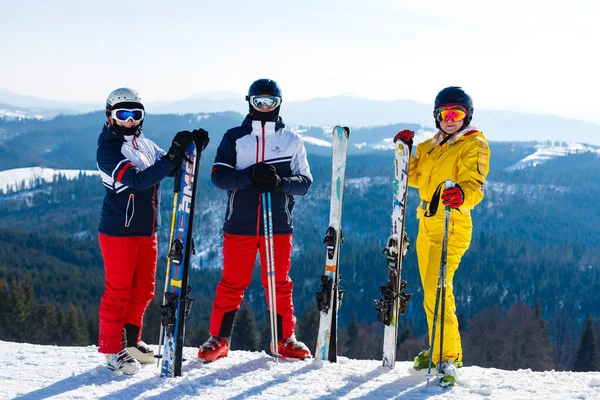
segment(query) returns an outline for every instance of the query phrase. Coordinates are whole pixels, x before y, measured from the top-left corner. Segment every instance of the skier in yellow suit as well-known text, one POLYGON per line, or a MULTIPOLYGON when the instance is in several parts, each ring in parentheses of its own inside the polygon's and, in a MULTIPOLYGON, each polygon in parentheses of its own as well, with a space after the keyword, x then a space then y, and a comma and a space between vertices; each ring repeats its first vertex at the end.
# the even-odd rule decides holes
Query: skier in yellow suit
MULTIPOLYGON (((447 269, 442 366, 445 375, 440 382, 443 387, 455 384, 456 368, 462 366, 462 350, 453 289, 453 278, 461 260, 470 245, 472 230, 472 222, 470 212, 484 197, 484 183, 488 173, 490 152, 487 141, 483 133, 470 123, 473 116, 473 103, 471 98, 461 87, 448 87, 439 92, 435 100, 434 115, 438 131, 433 137, 417 146, 416 157, 411 155, 409 171, 409 186, 419 189, 420 201, 417 210, 419 228, 416 246, 419 268, 424 294, 424 307, 428 322, 429 344, 431 339, 444 231, 444 207, 448 206, 451 210, 448 231, 447 269), (456 187, 444 189, 444 180, 456 181, 456 187)), ((427 349, 415 357, 414 368, 419 369, 428 368, 430 355, 427 349)), ((434 365, 439 362, 440 324, 438 318, 432 360, 434 365)), ((410 131, 402 131, 404 138, 408 143, 414 134, 410 131)))

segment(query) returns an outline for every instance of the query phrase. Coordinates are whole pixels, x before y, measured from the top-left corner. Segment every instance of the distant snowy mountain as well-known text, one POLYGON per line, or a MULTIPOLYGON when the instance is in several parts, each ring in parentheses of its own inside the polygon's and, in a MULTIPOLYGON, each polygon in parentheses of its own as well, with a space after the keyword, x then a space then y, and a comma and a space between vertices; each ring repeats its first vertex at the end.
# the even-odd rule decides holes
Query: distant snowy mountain
MULTIPOLYGON (((414 126, 401 126, 399 124, 383 127, 349 129, 351 138, 349 152, 387 151, 393 149, 393 138, 400 129, 409 128, 415 129, 414 126)), ((331 138, 333 126, 329 125, 313 126, 308 127, 304 126, 297 126, 291 125, 292 130, 300 135, 304 141, 309 153, 317 149, 313 146, 324 148, 331 148, 331 138)), ((436 133, 433 129, 416 129, 414 143, 416 145, 430 138, 436 133)))
MULTIPOLYGON (((315 98, 304 101, 283 101, 281 114, 286 122, 295 125, 332 126, 337 124, 356 128, 408 123, 415 124, 433 130, 435 125, 432 114, 432 105, 419 103, 409 100, 380 101, 349 95, 341 95, 325 98, 315 98)), ((503 110, 489 110, 476 108, 473 122, 486 134, 489 140, 500 141, 536 141, 548 139, 559 140, 564 138, 565 132, 569 132, 569 138, 574 141, 600 145, 600 125, 589 122, 552 115, 534 114, 527 114, 503 110)), ((156 113, 171 113, 233 111, 245 114, 248 107, 242 96, 238 98, 213 98, 207 96, 183 100, 158 107, 153 107, 149 110, 156 113)))
POLYGON ((36 109, 42 109, 47 111, 54 110, 58 111, 63 114, 71 114, 87 112, 104 109, 104 99, 102 99, 96 103, 84 103, 76 100, 71 102, 44 99, 32 96, 18 94, 6 89, 0 89, 0 102, 23 108, 36 109))
POLYGON ((55 115, 45 110, 40 110, 18 107, 8 104, 0 102, 0 119, 11 120, 34 119, 41 119, 48 118, 55 115))
MULTIPOLYGON (((285 122, 294 125, 333 126, 338 124, 355 128, 372 127, 404 123, 418 125, 426 129, 434 129, 435 124, 432 114, 432 105, 419 103, 409 100, 380 101, 352 95, 340 95, 331 97, 315 98, 303 101, 290 101, 285 99, 282 105, 281 114, 285 122)), ((585 121, 566 118, 560 116, 517 112, 504 110, 489 110, 476 107, 473 121, 486 135, 490 141, 519 141, 564 140, 566 131, 570 140, 578 142, 600 145, 600 125, 585 121)), ((196 95, 177 101, 147 101, 148 114, 182 114, 233 111, 245 115, 248 111, 248 105, 243 95, 225 92, 219 92, 196 95)), ((7 108, 0 105, 0 109, 7 109, 6 114, 14 115, 16 108, 21 108, 25 115, 40 115, 47 119, 62 114, 67 115, 101 110, 105 107, 102 98, 96 103, 67 102, 42 99, 16 94, 6 89, 0 89, 0 102, 11 106, 7 108)), ((361 146, 362 140, 356 144, 361 146)))
POLYGON ((522 169, 528 167, 534 167, 540 164, 556 158, 571 155, 586 153, 592 153, 600 155, 600 146, 589 145, 575 142, 564 142, 546 141, 535 146, 536 151, 532 154, 522 159, 505 170, 512 171, 522 169))
POLYGON ((308 144, 323 147, 331 147, 331 142, 326 140, 321 139, 312 137, 310 136, 306 136, 300 135, 303 139, 305 144, 308 144))
POLYGON ((74 179, 81 175, 99 175, 99 171, 87 170, 56 169, 39 167, 31 167, 29 168, 20 168, 2 171, 0 171, 0 191, 7 192, 17 191, 29 188, 39 180, 43 180, 45 182, 51 182, 55 179, 60 176, 70 179, 74 179))
POLYGON ((197 348, 184 348, 184 356, 188 361, 184 362, 182 377, 170 379, 160 378, 156 364, 145 365, 137 375, 129 377, 109 371, 103 364, 103 356, 97 352, 97 346, 75 347, 45 346, 0 341, 0 397, 25 400, 50 398, 65 399, 128 399, 137 398, 160 399, 275 399, 423 399, 434 398, 457 399, 597 399, 600 392, 600 372, 533 372, 529 370, 509 371, 468 366, 461 369, 457 387, 443 389, 434 383, 426 385, 425 371, 414 371, 411 362, 398 362, 393 370, 382 367, 380 360, 356 360, 340 357, 338 363, 309 360, 275 360, 264 352, 231 351, 228 357, 209 364, 201 364, 196 357, 197 348))

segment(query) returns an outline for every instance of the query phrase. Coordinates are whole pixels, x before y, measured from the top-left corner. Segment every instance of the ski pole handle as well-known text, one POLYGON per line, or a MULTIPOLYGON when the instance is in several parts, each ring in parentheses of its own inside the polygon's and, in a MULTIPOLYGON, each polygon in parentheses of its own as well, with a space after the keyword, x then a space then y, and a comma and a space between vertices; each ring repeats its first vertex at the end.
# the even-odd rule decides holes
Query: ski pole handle
MULTIPOLYGON (((445 180, 444 183, 444 190, 455 187, 457 183, 451 180, 445 180)), ((445 211, 448 212, 450 211, 450 207, 449 206, 445 206, 445 211)))

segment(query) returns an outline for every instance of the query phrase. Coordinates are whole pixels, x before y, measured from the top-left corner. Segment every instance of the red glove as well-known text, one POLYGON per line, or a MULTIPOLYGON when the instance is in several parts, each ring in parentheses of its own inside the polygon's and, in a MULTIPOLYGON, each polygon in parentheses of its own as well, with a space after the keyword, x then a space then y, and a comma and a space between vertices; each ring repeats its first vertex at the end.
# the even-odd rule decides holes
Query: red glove
POLYGON ((444 205, 454 209, 459 208, 464 202, 464 194, 460 186, 456 183, 455 187, 448 188, 443 191, 442 198, 442 202, 444 205))
POLYGON ((396 134, 393 141, 395 143, 396 141, 400 139, 410 146, 412 146, 413 142, 414 132, 410 130, 403 130, 396 134))

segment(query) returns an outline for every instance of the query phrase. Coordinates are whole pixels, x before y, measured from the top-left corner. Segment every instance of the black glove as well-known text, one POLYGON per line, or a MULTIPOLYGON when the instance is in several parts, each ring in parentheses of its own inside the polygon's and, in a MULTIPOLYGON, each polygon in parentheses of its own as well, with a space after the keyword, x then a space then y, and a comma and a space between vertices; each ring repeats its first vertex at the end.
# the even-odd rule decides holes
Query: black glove
POLYGON ((281 190, 282 184, 282 180, 276 172, 276 168, 272 165, 262 163, 258 163, 249 168, 249 177, 251 182, 258 188, 260 192, 277 192, 281 190))
POLYGON ((165 156, 175 167, 180 167, 185 152, 189 146, 195 139, 197 136, 197 130, 191 131, 181 131, 176 134, 172 141, 171 147, 165 156))
POLYGON ((206 148, 210 141, 209 135, 207 131, 201 128, 198 129, 191 132, 197 134, 196 139, 195 139, 198 150, 198 151, 202 151, 206 148))

